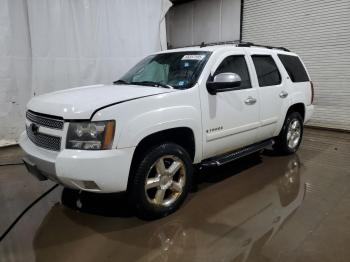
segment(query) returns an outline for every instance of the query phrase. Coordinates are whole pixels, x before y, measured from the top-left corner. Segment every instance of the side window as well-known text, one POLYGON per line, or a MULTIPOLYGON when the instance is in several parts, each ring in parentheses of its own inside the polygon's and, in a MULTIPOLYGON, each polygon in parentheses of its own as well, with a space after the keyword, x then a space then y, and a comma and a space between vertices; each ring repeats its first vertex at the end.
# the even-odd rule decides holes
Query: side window
POLYGON ((252 55, 253 62, 255 67, 258 79, 259 85, 260 87, 277 85, 281 83, 281 76, 279 72, 275 62, 271 56, 269 55, 252 55))
POLYGON ((297 56, 285 55, 279 54, 278 56, 286 70, 292 82, 305 82, 309 81, 309 79, 305 69, 299 58, 297 56))
POLYGON ((241 85, 238 87, 241 89, 251 88, 251 85, 249 73, 246 62, 244 56, 245 55, 233 55, 225 58, 214 73, 214 76, 221 73, 234 73, 238 74, 241 78, 241 85))

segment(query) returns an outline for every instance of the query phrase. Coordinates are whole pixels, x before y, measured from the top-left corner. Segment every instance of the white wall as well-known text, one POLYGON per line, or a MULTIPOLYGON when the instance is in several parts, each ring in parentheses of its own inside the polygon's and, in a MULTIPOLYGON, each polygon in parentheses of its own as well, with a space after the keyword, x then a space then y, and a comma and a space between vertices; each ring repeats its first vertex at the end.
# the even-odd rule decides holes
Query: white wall
POLYGON ((151 52, 155 52, 165 46, 166 37, 164 16, 171 4, 168 0, 134 0, 130 1, 116 0, 63 0, 59 1, 41 0, 0 0, 0 146, 9 143, 15 143, 20 133, 24 128, 25 105, 32 96, 62 89, 98 83, 110 83, 116 79, 141 58, 151 52))
POLYGON ((195 0, 195 1, 175 6, 170 9, 166 17, 167 23, 167 38, 172 47, 178 47, 190 45, 199 44, 202 42, 212 42, 234 40, 239 40, 240 32, 240 0, 195 0))

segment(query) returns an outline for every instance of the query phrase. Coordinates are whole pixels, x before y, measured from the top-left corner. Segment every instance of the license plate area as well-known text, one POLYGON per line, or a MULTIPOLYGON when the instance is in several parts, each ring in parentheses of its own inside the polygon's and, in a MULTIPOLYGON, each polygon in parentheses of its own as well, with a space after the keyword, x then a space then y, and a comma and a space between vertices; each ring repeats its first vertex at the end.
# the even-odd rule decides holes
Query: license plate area
POLYGON ((26 168, 30 174, 37 178, 40 181, 48 180, 47 179, 45 176, 44 177, 36 165, 29 160, 30 159, 24 158, 23 157, 24 166, 25 164, 26 168))

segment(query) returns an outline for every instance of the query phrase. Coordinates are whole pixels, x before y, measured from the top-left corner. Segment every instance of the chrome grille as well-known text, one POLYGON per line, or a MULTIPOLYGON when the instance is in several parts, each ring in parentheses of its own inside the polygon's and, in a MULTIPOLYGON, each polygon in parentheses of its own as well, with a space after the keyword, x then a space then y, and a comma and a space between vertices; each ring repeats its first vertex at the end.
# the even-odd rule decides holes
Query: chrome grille
POLYGON ((41 133, 38 132, 34 133, 32 127, 33 124, 32 124, 28 127, 26 127, 26 129, 27 135, 32 142, 36 145, 40 147, 55 151, 60 151, 61 147, 61 137, 54 136, 41 133))
POLYGON ((35 113, 31 111, 27 111, 26 114, 26 118, 32 122, 37 124, 38 125, 50 128, 62 130, 64 125, 64 123, 63 119, 56 118, 52 117, 52 118, 48 116, 48 117, 35 113))

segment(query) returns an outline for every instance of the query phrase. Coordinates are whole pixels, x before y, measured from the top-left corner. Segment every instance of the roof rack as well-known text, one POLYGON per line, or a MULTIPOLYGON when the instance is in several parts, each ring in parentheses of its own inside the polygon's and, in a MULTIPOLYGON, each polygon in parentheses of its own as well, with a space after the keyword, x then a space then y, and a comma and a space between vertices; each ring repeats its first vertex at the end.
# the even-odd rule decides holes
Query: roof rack
POLYGON ((236 45, 240 43, 240 41, 238 40, 235 40, 231 41, 226 41, 214 42, 208 43, 202 42, 200 45, 200 47, 212 46, 219 45, 233 44, 236 45))
MULTIPOLYGON (((251 42, 246 42, 238 40, 234 40, 232 41, 228 41, 214 42, 208 43, 202 42, 199 46, 202 48, 208 46, 223 45, 232 44, 237 46, 238 47, 261 47, 271 49, 277 49, 285 51, 290 52, 290 50, 284 47, 277 47, 265 45, 255 44, 251 42)), ((189 47, 198 46, 198 43, 197 45, 186 46, 184 47, 189 47)))
POLYGON ((284 47, 277 47, 266 45, 255 44, 250 42, 244 42, 240 41, 237 45, 239 47, 253 47, 251 46, 257 47, 261 47, 271 49, 277 49, 285 51, 290 52, 290 50, 284 47))

